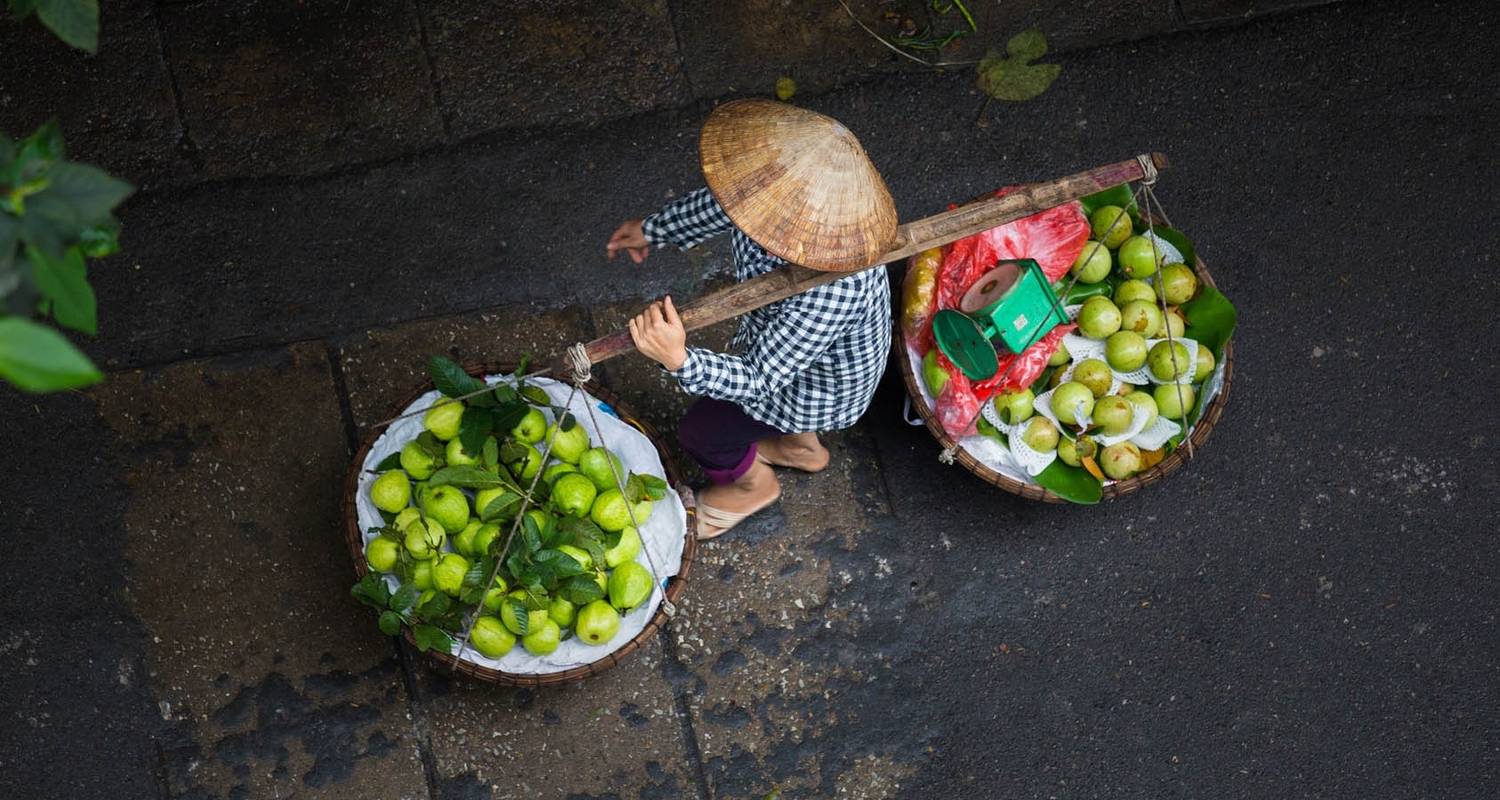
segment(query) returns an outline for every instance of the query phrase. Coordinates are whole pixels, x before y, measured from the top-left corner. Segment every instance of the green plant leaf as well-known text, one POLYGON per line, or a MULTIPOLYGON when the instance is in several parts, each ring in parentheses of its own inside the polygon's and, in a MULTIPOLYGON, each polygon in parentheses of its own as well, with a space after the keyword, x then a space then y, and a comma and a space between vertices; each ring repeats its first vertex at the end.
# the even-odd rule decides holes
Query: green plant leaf
POLYGON ((462 466, 446 466, 434 473, 428 481, 429 486, 450 485, 473 489, 490 488, 502 485, 503 481, 500 477, 484 469, 469 465, 462 466))
POLYGON ((131 185, 89 165, 69 162, 59 162, 50 167, 46 174, 51 183, 46 190, 29 201, 32 210, 51 218, 60 224, 81 228, 109 224, 113 221, 111 214, 114 208, 135 190, 131 185))
POLYGON ((1079 201, 1086 216, 1090 215, 1099 208, 1106 205, 1112 205, 1124 208, 1130 213, 1133 218, 1138 214, 1138 209, 1132 192, 1128 185, 1123 183, 1084 197, 1079 201))
POLYGON ((420 592, 414 585, 408 583, 402 585, 396 592, 391 595, 388 606, 392 611, 400 613, 409 610, 414 604, 420 592))
POLYGON ((60 123, 56 117, 50 119, 20 143, 20 153, 17 157, 17 161, 23 162, 23 166, 38 166, 34 162, 50 163, 63 158, 65 149, 60 123))
POLYGON ((499 445, 497 441, 494 437, 485 438, 481 453, 481 462, 485 468, 491 468, 498 467, 500 463, 499 456, 499 445))
POLYGON ((380 461, 375 467, 375 471, 380 472, 388 471, 400 468, 400 451, 395 451, 380 461))
POLYGON ((517 400, 512 400, 501 404, 493 411, 494 418, 493 429, 503 434, 508 432, 518 424, 526 416, 530 409, 527 403, 517 400))
POLYGON ((529 610, 524 602, 517 599, 511 598, 508 601, 519 632, 518 635, 523 636, 528 632, 529 622, 529 610))
POLYGON ((1224 346, 1233 334, 1237 321, 1237 311, 1231 302, 1215 288, 1204 284, 1196 297, 1180 306, 1187 323, 1185 335, 1210 348, 1218 360, 1222 361, 1224 346))
POLYGON ((38 0, 35 5, 39 20, 60 39, 71 46, 92 53, 96 53, 99 28, 99 9, 97 0, 38 0))
POLYGON ((529 554, 534 554, 542 549, 541 531, 539 526, 531 515, 527 515, 521 521, 521 528, 522 540, 526 550, 529 554))
POLYGON ((653 501, 659 500, 665 497, 669 490, 669 486, 666 481, 656 476, 647 474, 642 474, 637 476, 641 481, 644 488, 645 497, 653 501))
POLYGON ((995 99, 1013 101, 1029 100, 1043 93, 1060 74, 1061 66, 1054 64, 1028 64, 1046 53, 1045 35, 1034 29, 1017 34, 1007 45, 1008 55, 1003 56, 993 50, 981 60, 977 69, 979 88, 995 99))
POLYGON ((457 397, 481 390, 486 384, 467 373, 452 360, 439 356, 432 356, 429 360, 429 374, 436 388, 443 394, 449 397, 457 397))
POLYGON ((416 609, 417 615, 424 620, 431 621, 441 617, 449 611, 451 606, 451 600, 447 595, 440 592, 435 592, 424 601, 420 602, 416 609))
POLYGON ((28 248, 27 257, 32 262, 35 284, 44 299, 50 302, 51 313, 61 325, 91 335, 97 332, 97 308, 95 295, 87 279, 87 271, 82 254, 77 247, 70 247, 61 261, 51 260, 36 248, 28 248))
POLYGON ((0 317, 0 377, 26 392, 49 392, 83 387, 103 381, 103 376, 95 366, 63 336, 54 330, 20 317, 0 317))
POLYGON ((395 612, 387 610, 382 612, 379 616, 378 623, 380 629, 386 636, 394 636, 399 634, 402 622, 401 616, 395 612))
POLYGON ((356 600, 379 611, 387 610, 390 599, 390 593, 383 578, 372 572, 364 576, 351 587, 351 596, 356 600))
POLYGON ((537 386, 529 385, 524 385, 520 391, 521 396, 529 403, 541 407, 547 407, 551 405, 551 399, 545 390, 537 386))
POLYGON ((1034 478, 1037 483, 1067 501, 1079 504, 1097 504, 1102 498, 1102 484, 1083 468, 1070 466, 1057 459, 1034 478))
POLYGON ((634 504, 639 502, 646 497, 646 490, 642 476, 634 473, 629 473, 624 486, 623 494, 628 503, 634 504))
POLYGON ((79 245, 84 255, 92 259, 104 258, 119 252, 120 248, 118 239, 120 231, 118 224, 108 224, 91 226, 83 230, 79 237, 79 245))
POLYGON ((577 606, 581 606, 593 601, 600 599, 604 596, 604 590, 600 588, 595 580, 590 575, 577 575, 569 578, 560 584, 558 592, 562 597, 577 606))
POLYGON ((65 256, 65 237, 52 220, 39 215, 27 214, 20 218, 19 238, 27 244, 38 249, 50 258, 60 260, 65 256))
POLYGON ((7 296, 18 286, 21 276, 16 262, 17 246, 19 242, 19 225, 13 217, 0 211, 0 298, 7 296))
POLYGON ((425 454, 432 458, 441 460, 445 454, 445 445, 433 434, 429 431, 424 430, 414 441, 425 454))
POLYGON ((482 509, 480 515, 481 522, 488 523, 506 517, 509 510, 520 502, 521 496, 511 491, 507 491, 498 496, 482 509))
POLYGON ((436 650, 447 653, 451 653, 455 642, 449 634, 437 626, 429 624, 419 624, 413 627, 413 637, 420 652, 431 650, 436 650))
POLYGON ((490 409, 470 406, 464 409, 460 424, 459 437, 462 448, 465 454, 472 456, 480 454, 484 441, 494 428, 496 416, 490 409))
POLYGON ((12 12, 18 21, 23 20, 34 11, 40 0, 7 0, 12 12))

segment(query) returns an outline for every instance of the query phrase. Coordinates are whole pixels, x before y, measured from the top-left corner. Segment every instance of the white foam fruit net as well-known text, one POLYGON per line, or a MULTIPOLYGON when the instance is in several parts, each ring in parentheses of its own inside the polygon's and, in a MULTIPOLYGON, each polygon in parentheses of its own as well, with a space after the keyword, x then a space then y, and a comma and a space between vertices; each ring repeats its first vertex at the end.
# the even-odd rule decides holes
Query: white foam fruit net
MULTIPOLYGON (((596 646, 585 644, 576 637, 563 641, 552 654, 535 657, 518 644, 499 660, 484 656, 468 645, 456 656, 463 660, 507 673, 533 675, 556 673, 592 663, 624 646, 643 630, 663 599, 666 580, 679 572, 687 523, 685 507, 675 491, 655 502, 650 518, 638 528, 644 550, 635 560, 653 573, 656 580, 650 600, 622 615, 619 631, 608 643, 596 646)), ((654 444, 643 433, 618 418, 611 406, 579 389, 567 408, 590 435, 591 446, 604 446, 617 453, 626 471, 668 479, 654 444), (599 425, 596 429, 586 404, 593 404, 599 425)), ((366 544, 377 535, 371 532, 385 523, 369 496, 369 487, 377 476, 373 471, 381 461, 423 432, 422 416, 418 415, 394 422, 372 446, 363 464, 356 503, 358 521, 366 544)), ((573 389, 568 384, 544 378, 530 378, 527 383, 545 390, 555 406, 562 406, 573 389)), ((435 390, 422 395, 400 413, 404 414, 428 408, 442 396, 435 390)), ((509 376, 487 376, 485 380, 490 386, 513 382, 509 376)), ((384 577, 393 592, 401 584, 395 576, 384 577)), ((556 420, 550 409, 541 409, 550 423, 556 420)), ((444 551, 452 551, 451 543, 444 545, 444 551)))

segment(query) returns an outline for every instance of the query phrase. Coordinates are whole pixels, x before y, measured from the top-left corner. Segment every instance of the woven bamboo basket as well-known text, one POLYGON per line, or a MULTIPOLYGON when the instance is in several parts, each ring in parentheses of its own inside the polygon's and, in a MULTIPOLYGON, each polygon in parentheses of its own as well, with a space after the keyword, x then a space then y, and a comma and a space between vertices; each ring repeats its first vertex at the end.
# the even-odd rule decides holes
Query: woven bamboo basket
MULTIPOLYGON (((696 538, 687 532, 684 537, 684 546, 678 574, 670 578, 664 591, 665 601, 638 634, 623 646, 594 662, 557 673, 530 675, 509 673, 460 659, 450 654, 429 650, 426 654, 444 667, 479 680, 500 685, 522 687, 558 686, 577 682, 616 666, 655 635, 667 621, 666 603, 677 603, 683 592, 696 555, 696 538)), ((354 457, 345 485, 343 508, 346 540, 357 577, 362 578, 369 570, 364 555, 364 544, 355 505, 362 466, 381 431, 377 429, 368 433, 354 457)), ((643 433, 656 448, 671 488, 681 494, 682 478, 660 436, 652 427, 623 406, 617 395, 594 380, 582 386, 590 395, 609 404, 620 419, 643 433)), ((475 377, 512 372, 515 366, 495 363, 463 364, 467 372, 475 377)), ((395 417, 434 386, 427 380, 394 405, 387 417, 395 417)), ((694 530, 695 507, 688 503, 686 532, 694 530)), ((412 647, 417 646, 410 628, 403 628, 403 636, 412 647)))
MULTIPOLYGON (((893 342, 894 356, 899 363, 904 384, 912 405, 931 433, 944 448, 955 447, 955 442, 943 429, 932 408, 928 406, 917 383, 919 379, 911 363, 898 322, 893 342)), ((1064 503, 1068 501, 1037 484, 1023 482, 995 471, 981 462, 961 447, 957 447, 955 460, 984 480, 1002 489, 1027 499, 1053 503, 1064 503)), ((1102 488, 1102 499, 1110 499, 1129 494, 1160 480, 1177 469, 1191 457, 1189 448, 1184 444, 1177 447, 1157 464, 1130 478, 1105 484, 1102 488)), ((1220 418, 1227 403, 1233 378, 1233 338, 1224 347, 1222 383, 1220 391, 1208 404, 1189 437, 1192 453, 1202 447, 1220 418)), ((1205 284, 1217 287, 1205 263, 1195 256, 1194 271, 1205 284)), ((1166 225, 1171 222, 1162 215, 1152 219, 1166 225)))

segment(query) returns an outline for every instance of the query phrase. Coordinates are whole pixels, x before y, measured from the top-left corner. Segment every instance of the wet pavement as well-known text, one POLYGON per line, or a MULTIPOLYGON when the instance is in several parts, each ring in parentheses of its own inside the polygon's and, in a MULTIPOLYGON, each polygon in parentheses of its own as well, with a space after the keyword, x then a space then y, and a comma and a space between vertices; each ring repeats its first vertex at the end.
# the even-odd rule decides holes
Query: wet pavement
MULTIPOLYGON (((1038 21, 1061 48, 1062 78, 1037 101, 983 108, 970 73, 904 67, 850 26, 842 10, 750 2, 717 16, 688 0, 633 2, 620 22, 587 3, 519 3, 491 13, 464 2, 179 3, 109 3, 100 56, 83 62, 4 21, 0 46, 24 46, 66 92, 52 99, 0 67, 0 113, 10 133, 59 112, 77 157, 98 161, 144 187, 123 209, 125 252, 95 269, 102 332, 88 347, 111 374, 99 388, 52 397, 0 396, 0 514, 9 524, 8 591, 0 595, 0 797, 222 798, 681 798, 1169 797, 1473 798, 1500 779, 1495 661, 1500 654, 1500 540, 1494 535, 1497 364, 1484 353, 1496 283, 1484 193, 1496 180, 1496 15, 1479 3, 1348 3, 1244 17, 1305 4, 1183 0, 1161 19, 1020 3, 988 20, 989 39, 1038 21), (500 689, 450 675, 378 629, 346 595, 353 576, 341 529, 343 473, 368 427, 414 387, 428 355, 501 362, 612 331, 648 297, 695 294, 724 278, 723 244, 626 267, 599 256, 612 226, 696 185, 695 129, 715 98, 767 93, 777 74, 797 76, 801 103, 845 120, 885 173, 904 219, 1005 183, 1047 178, 1154 148, 1173 158, 1157 192, 1241 312, 1228 411, 1198 456, 1168 480, 1096 509, 1029 504, 939 462, 932 437, 901 422, 902 386, 893 370, 861 423, 829 437, 831 467, 819 476, 785 475, 782 502, 701 553, 679 615, 658 638, 611 672, 565 689, 500 689)), ((600 366, 601 379, 664 430, 690 401, 647 363, 632 357, 600 366)), ((855 3, 877 25, 880 4, 855 3)), ((723 343, 724 325, 694 341, 723 343)))

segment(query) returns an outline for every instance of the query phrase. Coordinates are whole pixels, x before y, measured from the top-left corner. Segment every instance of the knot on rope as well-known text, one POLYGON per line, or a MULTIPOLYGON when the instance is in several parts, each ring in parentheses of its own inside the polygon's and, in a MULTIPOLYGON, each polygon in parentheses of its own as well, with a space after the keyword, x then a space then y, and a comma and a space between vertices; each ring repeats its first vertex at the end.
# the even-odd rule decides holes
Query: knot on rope
POLYGON ((951 465, 955 462, 956 450, 956 446, 950 446, 942 451, 937 460, 946 465, 951 465))
POLYGON ((1158 172, 1150 156, 1146 154, 1138 154, 1136 158, 1141 167, 1143 176, 1140 182, 1146 186, 1152 186, 1157 180, 1158 176, 1158 172))
POLYGON ((571 375, 572 381, 576 384, 583 384, 591 381, 591 363, 585 345, 581 343, 575 343, 566 350, 566 359, 571 375))

